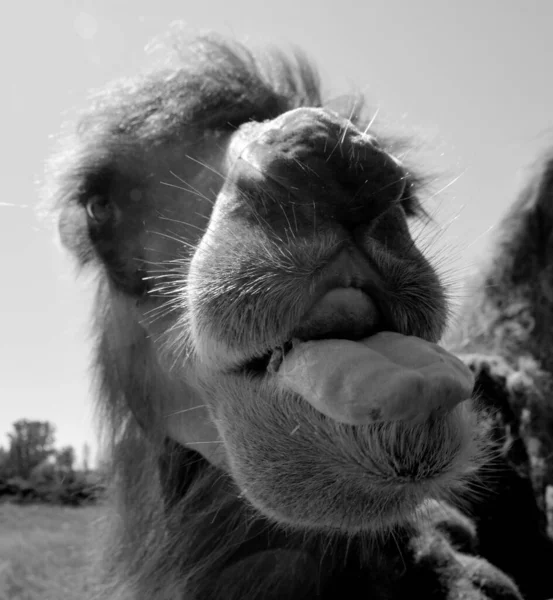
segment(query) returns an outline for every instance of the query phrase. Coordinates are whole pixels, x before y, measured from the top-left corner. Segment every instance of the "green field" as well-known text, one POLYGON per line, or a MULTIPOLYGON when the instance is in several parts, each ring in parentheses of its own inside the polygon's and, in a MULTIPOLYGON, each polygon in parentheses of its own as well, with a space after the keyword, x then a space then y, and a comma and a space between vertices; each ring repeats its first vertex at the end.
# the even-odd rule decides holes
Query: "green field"
POLYGON ((92 573, 98 545, 96 539, 105 510, 101 507, 71 508, 47 505, 20 506, 2 503, 0 507, 0 600, 85 600, 89 597, 93 577, 92 573))

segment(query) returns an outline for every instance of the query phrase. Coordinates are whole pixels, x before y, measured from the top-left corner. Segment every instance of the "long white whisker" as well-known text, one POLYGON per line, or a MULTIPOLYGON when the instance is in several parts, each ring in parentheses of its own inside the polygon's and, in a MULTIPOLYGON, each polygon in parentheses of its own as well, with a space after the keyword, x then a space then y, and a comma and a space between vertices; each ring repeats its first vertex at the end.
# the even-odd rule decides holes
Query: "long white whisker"
POLYGON ((380 109, 378 108, 377 108, 373 116, 369 122, 367 126, 363 132, 363 135, 366 135, 374 123, 376 119, 380 109))
POLYGON ((199 405, 176 411, 166 414, 163 416, 166 418, 189 412, 193 410, 196 410, 201 408, 205 408, 208 406, 204 404, 200 405, 199 405))

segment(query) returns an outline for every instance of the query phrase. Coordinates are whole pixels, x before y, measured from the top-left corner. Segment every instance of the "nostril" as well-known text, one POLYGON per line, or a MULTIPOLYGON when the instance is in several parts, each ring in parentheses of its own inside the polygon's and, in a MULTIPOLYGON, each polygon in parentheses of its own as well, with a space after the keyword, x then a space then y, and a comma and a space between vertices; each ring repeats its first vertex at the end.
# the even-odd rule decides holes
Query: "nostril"
POLYGON ((342 212, 351 218, 365 223, 402 199, 408 184, 408 177, 401 165, 394 157, 382 150, 364 147, 357 151, 358 161, 350 163, 345 169, 336 169, 336 178, 350 193, 341 205, 342 212))
POLYGON ((380 146, 375 136, 361 131, 349 121, 316 109, 297 109, 269 122, 244 129, 233 143, 235 160, 227 182, 228 189, 239 190, 241 211, 245 214, 253 213, 271 222, 288 222, 310 231, 313 223, 334 222, 349 230, 369 224, 395 204, 401 202, 408 183, 406 172, 400 161, 380 146))

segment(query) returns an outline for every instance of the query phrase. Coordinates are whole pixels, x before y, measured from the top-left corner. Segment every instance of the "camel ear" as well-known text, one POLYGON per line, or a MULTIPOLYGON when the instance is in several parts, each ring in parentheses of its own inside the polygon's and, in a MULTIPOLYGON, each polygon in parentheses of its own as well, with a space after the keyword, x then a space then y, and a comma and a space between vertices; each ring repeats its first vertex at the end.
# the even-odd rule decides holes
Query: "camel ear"
POLYGON ((535 187, 534 192, 536 196, 535 200, 536 206, 541 214, 541 216, 545 218, 549 227, 553 226, 553 156, 548 156, 544 162, 542 167, 541 174, 535 178, 535 187))
MULTIPOLYGON (((528 223, 525 233, 528 237, 528 243, 534 244, 536 256, 542 268, 553 261, 553 155, 544 158, 530 175, 528 183, 522 190, 511 214, 513 219, 526 219, 528 223)), ((524 261, 528 261, 528 256, 524 256, 524 261)))
POLYGON ((541 270, 540 282, 542 291, 549 302, 553 304, 553 157, 549 157, 551 158, 545 163, 542 176, 539 182, 539 188, 537 194, 536 206, 539 236, 541 243, 540 247, 541 251, 539 258, 541 270))
POLYGON ((494 255, 494 272, 507 276, 511 290, 520 285, 541 286, 544 296, 549 302, 553 302, 553 154, 542 159, 527 176, 527 180, 519 192, 516 200, 500 223, 498 230, 497 246, 494 255))

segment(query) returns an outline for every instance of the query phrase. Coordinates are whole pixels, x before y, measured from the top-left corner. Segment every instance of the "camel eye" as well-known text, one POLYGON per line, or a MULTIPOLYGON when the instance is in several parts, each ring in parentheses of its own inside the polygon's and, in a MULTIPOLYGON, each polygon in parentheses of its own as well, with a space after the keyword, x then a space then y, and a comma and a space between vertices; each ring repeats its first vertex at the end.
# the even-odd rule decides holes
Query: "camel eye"
POLYGON ((92 195, 86 202, 86 211, 89 219, 98 224, 102 224, 108 221, 112 214, 112 208, 110 202, 105 197, 98 195, 92 195))

